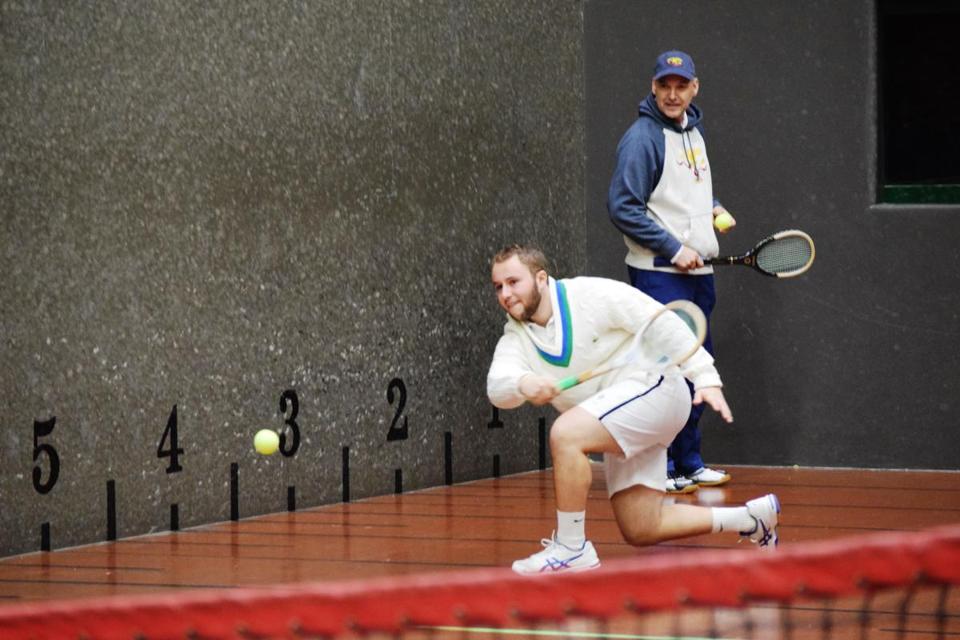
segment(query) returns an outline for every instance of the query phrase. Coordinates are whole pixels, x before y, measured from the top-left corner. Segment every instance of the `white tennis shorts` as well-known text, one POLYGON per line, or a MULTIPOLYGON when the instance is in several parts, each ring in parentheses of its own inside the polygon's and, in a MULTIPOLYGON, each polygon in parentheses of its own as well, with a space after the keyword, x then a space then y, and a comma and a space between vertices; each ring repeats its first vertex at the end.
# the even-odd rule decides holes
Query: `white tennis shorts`
POLYGON ((639 484, 664 492, 667 472, 666 449, 685 424, 691 411, 691 396, 684 378, 674 375, 663 377, 653 385, 633 380, 623 380, 598 392, 578 405, 598 419, 618 443, 624 455, 604 453, 606 481, 609 495, 639 484))

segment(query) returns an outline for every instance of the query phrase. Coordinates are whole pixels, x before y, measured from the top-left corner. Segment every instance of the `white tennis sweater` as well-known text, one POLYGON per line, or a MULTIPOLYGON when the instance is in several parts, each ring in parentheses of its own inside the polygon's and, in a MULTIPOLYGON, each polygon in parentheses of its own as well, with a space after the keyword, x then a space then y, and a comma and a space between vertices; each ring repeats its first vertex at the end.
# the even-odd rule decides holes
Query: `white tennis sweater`
MULTIPOLYGON (((553 315, 546 327, 508 317, 503 336, 499 339, 487 377, 487 393, 492 405, 505 409, 518 407, 526 401, 517 388, 523 375, 534 374, 558 379, 600 366, 628 349, 635 334, 652 314, 662 307, 660 303, 633 287, 621 282, 602 278, 579 277, 557 281, 550 277, 549 286, 553 315)), ((551 404, 562 412, 580 403, 598 391, 622 380, 635 379, 642 385, 654 385, 658 377, 635 366, 628 365, 567 390, 557 396, 551 404)), ((695 354, 672 372, 691 380, 696 388, 723 386, 709 353, 701 347, 695 354)))

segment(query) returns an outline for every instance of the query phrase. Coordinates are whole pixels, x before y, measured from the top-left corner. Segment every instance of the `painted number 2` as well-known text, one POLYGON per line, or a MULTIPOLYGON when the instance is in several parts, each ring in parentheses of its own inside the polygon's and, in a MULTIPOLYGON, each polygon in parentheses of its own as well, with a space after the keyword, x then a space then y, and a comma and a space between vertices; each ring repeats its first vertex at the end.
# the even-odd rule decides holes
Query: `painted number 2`
POLYGON ((408 430, 407 417, 402 415, 406 402, 407 393, 405 385, 401 378, 395 378, 388 384, 387 397, 388 402, 392 405, 394 401, 394 390, 399 391, 398 405, 394 417, 387 435, 387 441, 405 440, 408 436, 408 430), (398 426, 401 416, 403 417, 402 426, 398 426))

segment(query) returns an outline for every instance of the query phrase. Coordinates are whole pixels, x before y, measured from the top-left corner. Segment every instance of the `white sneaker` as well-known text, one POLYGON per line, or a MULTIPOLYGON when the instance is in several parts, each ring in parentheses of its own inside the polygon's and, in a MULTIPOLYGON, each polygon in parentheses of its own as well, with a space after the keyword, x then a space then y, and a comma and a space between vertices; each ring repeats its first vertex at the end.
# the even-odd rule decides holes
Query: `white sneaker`
POLYGON ((667 493, 682 494, 686 494, 691 493, 697 490, 697 484, 683 476, 677 476, 675 477, 668 477, 666 481, 665 489, 667 493))
POLYGON ((542 539, 541 543, 545 548, 541 551, 521 560, 515 561, 512 565, 512 571, 521 574, 532 574, 549 573, 561 571, 582 571, 596 568, 600 566, 600 562, 596 552, 591 542, 587 540, 580 549, 573 549, 557 542, 554 533, 550 539, 542 539))
POLYGON ((753 517, 756 524, 752 531, 741 531, 740 535, 761 547, 776 547, 778 543, 778 536, 777 531, 779 516, 781 509, 779 501, 775 494, 768 494, 759 498, 748 501, 746 505, 749 514, 753 517))
POLYGON ((702 467, 693 473, 685 476, 691 481, 699 485, 706 486, 719 486, 727 483, 732 478, 729 474, 722 470, 717 470, 706 467, 702 467))

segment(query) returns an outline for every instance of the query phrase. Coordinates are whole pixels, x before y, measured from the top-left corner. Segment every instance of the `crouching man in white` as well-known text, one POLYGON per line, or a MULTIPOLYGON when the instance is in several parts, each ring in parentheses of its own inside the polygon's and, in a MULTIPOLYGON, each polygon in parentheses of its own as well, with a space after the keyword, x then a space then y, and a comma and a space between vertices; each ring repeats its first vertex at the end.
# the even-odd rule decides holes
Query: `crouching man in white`
POLYGON ((525 574, 590 569, 601 565, 597 553, 585 534, 585 512, 592 475, 588 453, 603 453, 608 491, 619 529, 630 544, 643 545, 712 532, 735 531, 762 547, 775 547, 780 503, 772 493, 735 507, 713 507, 665 503, 666 449, 685 422, 692 407, 684 376, 695 385, 694 404, 705 403, 729 422, 733 422, 712 357, 702 348, 674 371, 661 376, 629 365, 558 393, 556 380, 603 364, 628 349, 636 332, 662 305, 628 284, 606 279, 585 277, 557 280, 549 276, 545 256, 536 248, 514 245, 501 250, 492 260, 492 279, 499 304, 508 314, 503 336, 499 339, 487 379, 488 396, 493 405, 507 410, 529 402, 536 405, 551 403, 561 414, 550 429, 558 526, 543 550, 513 563, 514 571, 525 574))

